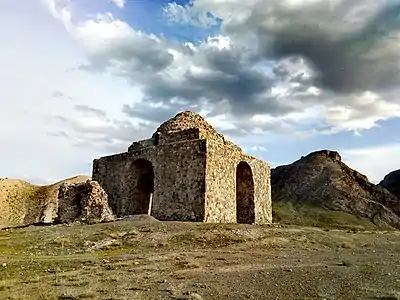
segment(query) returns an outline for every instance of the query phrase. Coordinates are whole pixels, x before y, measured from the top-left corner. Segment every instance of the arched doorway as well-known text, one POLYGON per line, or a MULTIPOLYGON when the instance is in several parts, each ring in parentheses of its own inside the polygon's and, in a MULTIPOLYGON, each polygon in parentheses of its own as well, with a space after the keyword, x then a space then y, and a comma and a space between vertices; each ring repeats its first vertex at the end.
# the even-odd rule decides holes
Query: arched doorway
POLYGON ((140 159, 133 162, 131 172, 131 183, 130 202, 128 206, 130 208, 124 213, 129 215, 138 214, 151 214, 152 199, 154 191, 154 173, 152 163, 149 161, 144 159, 140 159))
POLYGON ((236 172, 236 207, 237 223, 246 223, 251 224, 255 222, 254 199, 254 183, 253 176, 251 168, 248 163, 243 161, 238 164, 236 172))

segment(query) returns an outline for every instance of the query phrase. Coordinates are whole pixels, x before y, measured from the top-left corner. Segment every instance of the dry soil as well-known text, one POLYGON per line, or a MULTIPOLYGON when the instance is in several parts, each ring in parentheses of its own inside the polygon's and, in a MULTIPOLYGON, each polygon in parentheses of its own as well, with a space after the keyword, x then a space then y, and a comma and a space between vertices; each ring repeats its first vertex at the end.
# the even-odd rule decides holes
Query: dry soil
POLYGON ((208 299, 212 300, 267 299, 400 299, 400 231, 363 230, 358 228, 327 229, 281 225, 260 226, 229 224, 211 224, 172 222, 159 222, 143 216, 114 222, 94 225, 75 224, 71 226, 61 225, 45 227, 30 227, 0 231, 0 299, 208 299))

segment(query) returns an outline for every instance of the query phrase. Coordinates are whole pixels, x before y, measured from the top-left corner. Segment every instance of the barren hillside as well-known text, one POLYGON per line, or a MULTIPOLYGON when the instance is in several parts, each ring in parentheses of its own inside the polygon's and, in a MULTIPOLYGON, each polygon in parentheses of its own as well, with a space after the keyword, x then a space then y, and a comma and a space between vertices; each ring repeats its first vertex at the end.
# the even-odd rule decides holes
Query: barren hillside
POLYGON ((378 226, 383 226, 387 225, 400 228, 400 202, 396 197, 383 187, 369 183, 367 177, 352 169, 342 162, 340 155, 336 151, 323 150, 314 152, 288 165, 278 167, 272 170, 271 175, 272 197, 275 209, 275 216, 280 215, 275 220, 293 224, 293 214, 297 214, 298 218, 294 223, 301 224, 307 224, 306 219, 313 222, 320 221, 309 225, 320 225, 317 223, 330 223, 334 222, 349 223, 358 223, 364 225, 370 222, 378 226))
POLYGON ((24 225, 42 222, 50 222, 54 216, 57 200, 59 186, 64 182, 73 183, 83 182, 91 177, 85 176, 76 176, 47 186, 37 186, 21 180, 4 178, 0 179, 0 228, 24 225))

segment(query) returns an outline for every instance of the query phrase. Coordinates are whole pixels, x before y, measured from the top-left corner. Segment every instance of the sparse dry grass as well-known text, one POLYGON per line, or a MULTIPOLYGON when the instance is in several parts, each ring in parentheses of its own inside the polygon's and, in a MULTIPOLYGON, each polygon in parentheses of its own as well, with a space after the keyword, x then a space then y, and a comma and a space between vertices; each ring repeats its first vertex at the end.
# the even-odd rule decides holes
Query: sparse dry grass
MULTIPOLYGON (((356 230, 360 228, 376 229, 379 228, 368 219, 340 211, 334 211, 315 206, 302 204, 300 205, 296 205, 290 202, 273 202, 273 212, 274 222, 303 226, 311 226, 323 228, 347 228, 356 230)), ((381 229, 391 229, 386 225, 382 224, 381 229)))
POLYGON ((282 225, 256 226, 233 224, 207 224, 175 222, 140 223, 127 220, 104 224, 42 227, 30 227, 0 231, 0 299, 175 299, 187 292, 197 292, 205 299, 309 299, 364 299, 387 296, 400 289, 400 231, 391 231, 336 229, 324 229, 282 225), (92 247, 110 240, 112 244, 101 247, 92 247))

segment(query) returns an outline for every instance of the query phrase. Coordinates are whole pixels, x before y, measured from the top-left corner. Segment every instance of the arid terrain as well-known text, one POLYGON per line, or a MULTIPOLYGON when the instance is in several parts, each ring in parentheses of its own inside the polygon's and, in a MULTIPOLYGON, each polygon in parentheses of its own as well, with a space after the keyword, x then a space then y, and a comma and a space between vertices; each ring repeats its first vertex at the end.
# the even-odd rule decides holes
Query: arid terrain
MULTIPOLYGON (((337 152, 325 150, 312 153, 291 164, 272 169, 273 224, 260 226, 237 224, 210 224, 190 222, 161 222, 147 215, 137 215, 110 222, 88 225, 72 218, 65 224, 52 223, 60 205, 59 188, 63 182, 72 183, 85 182, 89 177, 79 176, 48 186, 35 186, 22 181, 6 179, 0 181, 0 227, 15 226, 20 227, 0 230, 0 299, 208 299, 213 300, 234 299, 400 299, 400 232, 399 199, 392 193, 398 185, 398 176, 387 176, 384 182, 388 189, 370 183, 366 177, 344 164, 337 152)), ((89 193, 92 198, 100 201, 101 196, 89 193)))
MULTIPOLYGON (((400 200, 388 190, 379 185, 372 184, 366 176, 351 168, 343 162, 339 153, 335 151, 324 150, 313 152, 288 165, 278 166, 271 171, 271 178, 272 198, 275 206, 290 206, 309 215, 316 209, 320 211, 340 212, 349 214, 355 217, 367 219, 372 223, 380 227, 385 226, 400 228, 400 200)), ((399 178, 392 178, 390 186, 395 186, 400 184, 399 178)), ((350 220, 347 216, 341 220, 344 224, 350 220)), ((283 221, 289 221, 284 216, 283 221)), ((305 223, 300 222, 303 226, 305 223)))
POLYGON ((0 231, 0 299, 234 299, 400 299, 400 232, 393 230, 362 229, 357 226, 321 228, 303 227, 276 224, 264 226, 229 224, 211 224, 176 222, 159 222, 147 216, 136 216, 115 222, 92 225, 80 225, 33 226, 0 231))
POLYGON ((0 228, 18 226, 43 222, 49 223, 53 221, 58 195, 59 187, 64 183, 76 183, 83 182, 91 177, 81 175, 79 176, 75 176, 50 185, 35 185, 19 179, 0 178, 0 228))

